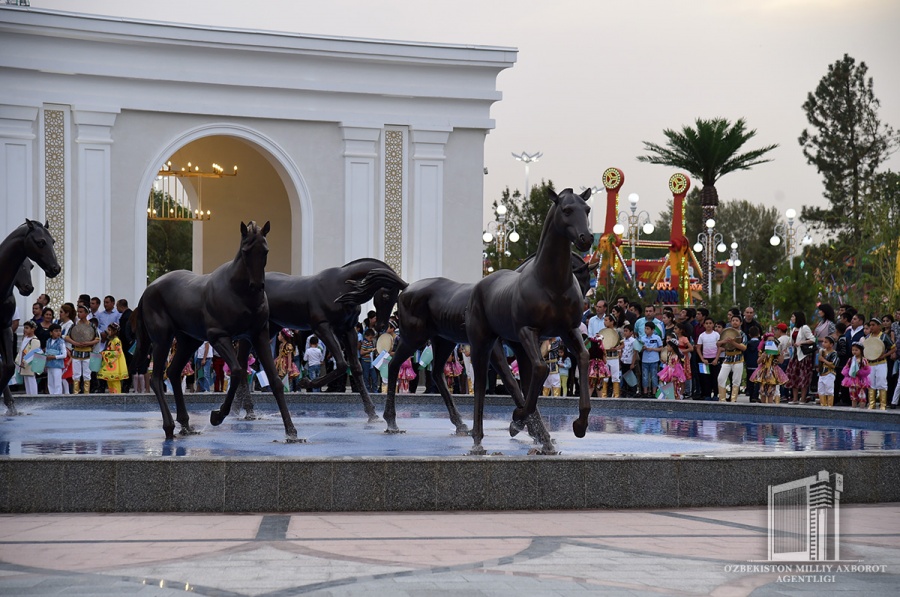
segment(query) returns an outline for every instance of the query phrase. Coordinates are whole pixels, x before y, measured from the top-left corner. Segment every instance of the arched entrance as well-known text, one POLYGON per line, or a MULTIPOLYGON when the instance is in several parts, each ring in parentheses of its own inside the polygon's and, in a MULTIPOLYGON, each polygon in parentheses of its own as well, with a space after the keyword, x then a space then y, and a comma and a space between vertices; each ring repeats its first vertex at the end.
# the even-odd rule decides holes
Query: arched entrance
MULTIPOLYGON (((232 124, 215 124, 197 127, 174 138, 159 151, 145 170, 137 202, 138 222, 146 222, 147 198, 160 166, 170 160, 175 165, 185 165, 190 162, 208 171, 215 162, 229 169, 236 164, 239 169, 238 176, 219 179, 204 179, 202 183, 202 208, 213 213, 209 221, 194 223, 193 270, 199 273, 208 273, 235 256, 240 221, 272 221, 272 231, 269 236, 270 252, 268 270, 295 274, 310 273, 312 261, 312 213, 309 193, 302 175, 287 154, 276 144, 261 134, 246 127, 232 124)), ((135 272, 147 272, 147 250, 137 250, 135 254, 135 272)), ((193 207, 197 206, 199 185, 195 179, 184 181, 193 207)), ((135 231, 136 247, 147 247, 147 226, 138 224, 135 231)), ((144 290, 141 284, 136 295, 144 290)))

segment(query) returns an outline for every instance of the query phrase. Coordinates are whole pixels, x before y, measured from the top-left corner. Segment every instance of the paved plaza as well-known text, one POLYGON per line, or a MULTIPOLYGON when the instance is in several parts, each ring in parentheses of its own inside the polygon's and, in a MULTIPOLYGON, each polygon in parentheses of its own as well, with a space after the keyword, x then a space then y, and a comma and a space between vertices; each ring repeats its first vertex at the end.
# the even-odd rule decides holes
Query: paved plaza
POLYGON ((900 589, 900 504, 841 506, 841 563, 767 563, 766 508, 483 512, 200 515, 182 514, 65 514, 0 515, 0 595, 179 595, 187 592, 207 596, 372 595, 671 595, 896 595, 900 589))

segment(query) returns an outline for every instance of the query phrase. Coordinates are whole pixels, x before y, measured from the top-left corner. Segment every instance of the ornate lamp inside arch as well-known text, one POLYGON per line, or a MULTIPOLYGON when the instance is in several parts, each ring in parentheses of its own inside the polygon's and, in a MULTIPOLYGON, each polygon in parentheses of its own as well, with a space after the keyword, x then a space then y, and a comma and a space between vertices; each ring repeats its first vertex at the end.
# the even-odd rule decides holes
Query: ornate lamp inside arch
POLYGON ((204 171, 188 162, 186 167, 178 168, 172 166, 172 162, 168 161, 159 171, 149 196, 147 212, 149 220, 178 221, 202 221, 211 219, 211 210, 203 210, 202 193, 202 179, 207 178, 237 177, 238 167, 234 166, 231 172, 226 173, 222 167, 214 163, 210 171, 204 171), (179 180, 183 178, 197 178, 197 191, 198 205, 196 209, 192 210, 183 183, 179 180))

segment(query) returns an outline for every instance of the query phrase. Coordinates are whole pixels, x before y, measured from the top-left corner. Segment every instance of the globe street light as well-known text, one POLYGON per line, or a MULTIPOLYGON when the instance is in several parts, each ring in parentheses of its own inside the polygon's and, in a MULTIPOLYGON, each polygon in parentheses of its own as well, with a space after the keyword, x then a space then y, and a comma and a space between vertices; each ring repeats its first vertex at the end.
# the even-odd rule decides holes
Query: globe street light
MULTIPOLYGON (((496 220, 488 223, 487 228, 482 237, 484 243, 487 244, 496 241, 496 251, 498 258, 498 267, 502 268, 502 262, 503 256, 510 257, 511 253, 507 249, 507 241, 514 243, 519 241, 520 236, 516 230, 514 223, 509 223, 506 218, 508 211, 505 205, 500 204, 495 208, 496 220)), ((494 271, 489 266, 488 273, 494 271)))
POLYGON ((737 305, 736 294, 737 268, 742 263, 738 255, 738 242, 732 242, 730 246, 731 250, 730 257, 727 263, 732 268, 733 290, 733 304, 737 305))
POLYGON ((512 155, 516 160, 524 163, 525 169, 525 189, 523 197, 526 201, 530 198, 529 177, 529 164, 539 161, 542 156, 542 152, 539 151, 533 154, 529 154, 523 151, 521 154, 512 153, 512 155))
POLYGON ((710 217, 705 223, 707 231, 698 233, 698 241, 693 248, 696 253, 704 252, 707 271, 706 291, 711 298, 713 293, 713 271, 715 268, 715 251, 725 252, 726 248, 723 242, 723 236, 719 233, 714 233, 716 221, 710 217))
MULTIPOLYGON (((628 227, 628 240, 630 241, 631 255, 631 275, 633 284, 637 289, 636 268, 636 247, 639 237, 641 226, 644 234, 652 234, 655 229, 654 225, 651 223, 649 214, 645 211, 637 212, 637 205, 639 201, 639 195, 635 193, 631 193, 628 197, 630 208, 630 213, 623 211, 618 213, 618 221, 624 221, 628 227)), ((617 223, 613 228, 613 232, 621 237, 626 229, 621 223, 617 223)))
POLYGON ((801 246, 808 246, 813 242, 804 225, 800 224, 795 226, 796 210, 790 208, 785 211, 785 216, 787 220, 787 226, 783 223, 778 224, 774 227, 774 231, 773 235, 770 239, 770 244, 774 247, 781 245, 782 239, 786 239, 785 248, 789 261, 789 265, 792 270, 793 266, 793 255, 796 245, 796 236, 802 231, 803 236, 800 242, 801 246))

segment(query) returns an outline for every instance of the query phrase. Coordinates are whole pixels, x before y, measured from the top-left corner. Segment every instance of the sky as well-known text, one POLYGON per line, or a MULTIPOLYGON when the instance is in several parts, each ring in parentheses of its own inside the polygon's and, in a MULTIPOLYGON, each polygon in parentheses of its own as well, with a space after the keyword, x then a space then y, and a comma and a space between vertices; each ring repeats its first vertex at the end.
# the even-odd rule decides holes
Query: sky
MULTIPOLYGON (((641 206, 655 220, 670 196, 666 182, 675 169, 636 162, 645 141, 664 143, 663 129, 691 124, 698 118, 744 118, 757 135, 745 147, 749 149, 776 143, 771 162, 724 176, 716 186, 721 200, 742 199, 784 209, 824 204, 822 179, 803 156, 797 138, 808 125, 801 106, 831 65, 846 53, 869 66, 882 121, 900 130, 900 0, 555 0, 457 0, 441 3, 418 0, 271 0, 265 3, 230 0, 157 0, 150 2, 111 0, 31 0, 32 7, 133 18, 298 33, 518 48, 517 64, 498 75, 497 86, 504 97, 490 109, 497 126, 485 139, 484 220, 490 219, 490 204, 507 188, 524 188, 525 169, 510 153, 543 151, 541 160, 530 167, 530 184, 552 179, 557 189, 601 186, 601 173, 612 165, 626 173, 622 194, 639 193, 641 206)), ((595 224, 601 224, 606 201, 594 205, 595 224)), ((900 154, 895 154, 883 168, 900 169, 900 154)))

